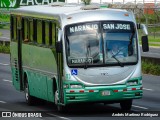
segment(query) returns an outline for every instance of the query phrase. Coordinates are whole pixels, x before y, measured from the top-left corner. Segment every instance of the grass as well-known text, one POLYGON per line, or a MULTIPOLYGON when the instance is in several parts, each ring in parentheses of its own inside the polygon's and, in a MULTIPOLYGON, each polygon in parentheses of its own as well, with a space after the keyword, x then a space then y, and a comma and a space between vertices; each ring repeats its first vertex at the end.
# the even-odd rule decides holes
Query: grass
POLYGON ((0 36, 2 36, 2 33, 0 31, 0 36))
POLYGON ((5 53, 9 54, 10 52, 10 48, 11 47, 7 46, 0 45, 0 53, 5 53))
MULTIPOLYGON (((10 15, 9 14, 3 14, 3 13, 0 13, 0 22, 2 22, 3 23, 4 22, 5 23, 5 22, 10 22, 10 15)), ((9 27, 7 27, 8 25, 5 25, 5 24, 0 24, 0 27, 2 29, 4 28, 4 29, 8 29, 9 27), (6 27, 7 27, 7 28, 6 27)))
MULTIPOLYGON (((155 38, 153 35, 149 35, 148 38, 149 46, 153 46, 160 47, 160 34, 159 36, 155 36, 155 38)), ((141 45, 141 36, 139 34, 139 41, 141 45)))
POLYGON ((0 16, 0 21, 3 22, 10 22, 10 15, 9 14, 5 14, 1 13, 0 16))
POLYGON ((157 64, 152 62, 148 60, 142 60, 142 72, 145 74, 160 75, 160 64, 157 64))
POLYGON ((155 36, 150 36, 149 34, 148 38, 149 42, 159 42, 160 44, 160 35, 158 36, 153 37, 155 36))

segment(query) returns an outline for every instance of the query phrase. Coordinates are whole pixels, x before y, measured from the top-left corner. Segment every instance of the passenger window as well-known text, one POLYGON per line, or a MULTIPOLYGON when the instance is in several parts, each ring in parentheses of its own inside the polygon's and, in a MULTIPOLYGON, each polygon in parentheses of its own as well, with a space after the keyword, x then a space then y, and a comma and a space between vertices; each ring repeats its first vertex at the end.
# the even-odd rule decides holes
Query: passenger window
POLYGON ((15 17, 11 16, 11 40, 13 40, 14 36, 14 18, 15 17))
POLYGON ((13 17, 13 40, 17 40, 17 18, 15 17, 13 17))
POLYGON ((56 37, 57 37, 56 34, 57 34, 56 25, 55 23, 52 23, 52 45, 54 45, 55 47, 56 37))
POLYGON ((52 22, 50 20, 49 25, 49 44, 51 47, 52 43, 52 22))
POLYGON ((33 29, 34 31, 33 26, 33 19, 29 19, 29 40, 32 41, 33 41, 33 29))
POLYGON ((39 20, 37 22, 37 43, 42 44, 42 22, 43 21, 39 20))
POLYGON ((24 42, 28 42, 29 40, 29 32, 28 19, 25 18, 24 21, 24 42))
POLYGON ((37 19, 33 19, 33 39, 36 44, 37 41, 37 19))
POLYGON ((45 44, 48 45, 49 45, 49 22, 47 20, 45 23, 45 44))
POLYGON ((22 18, 22 40, 24 40, 24 33, 25 35, 24 26, 24 18, 22 18))

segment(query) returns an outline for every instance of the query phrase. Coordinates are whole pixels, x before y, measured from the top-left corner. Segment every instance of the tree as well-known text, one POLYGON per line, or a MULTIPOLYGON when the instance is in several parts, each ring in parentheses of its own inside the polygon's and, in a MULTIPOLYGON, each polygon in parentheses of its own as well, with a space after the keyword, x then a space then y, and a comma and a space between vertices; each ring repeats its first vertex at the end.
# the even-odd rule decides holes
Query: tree
POLYGON ((84 2, 85 5, 89 5, 91 2, 91 0, 82 0, 80 1, 84 2))
POLYGON ((17 1, 21 1, 19 0, 0 0, 0 7, 4 8, 15 7, 17 3, 17 1))

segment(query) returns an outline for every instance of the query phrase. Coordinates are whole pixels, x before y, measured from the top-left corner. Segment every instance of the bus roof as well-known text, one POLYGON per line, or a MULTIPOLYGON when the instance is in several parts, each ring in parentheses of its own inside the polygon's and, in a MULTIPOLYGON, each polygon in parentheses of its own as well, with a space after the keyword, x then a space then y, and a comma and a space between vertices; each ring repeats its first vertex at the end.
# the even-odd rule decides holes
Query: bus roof
POLYGON ((71 12, 80 10, 81 7, 79 6, 67 6, 61 7, 59 6, 53 7, 49 5, 37 5, 33 6, 27 6, 21 7, 13 11, 19 11, 20 12, 21 10, 21 13, 30 12, 45 14, 53 14, 53 15, 57 14, 57 15, 61 14, 65 14, 71 12))
POLYGON ((41 16, 41 18, 49 18, 53 19, 54 17, 58 19, 64 20, 64 23, 61 24, 70 24, 79 22, 92 21, 109 20, 119 20, 128 21, 132 21, 134 22, 135 20, 133 16, 133 15, 130 14, 132 13, 125 10, 115 9, 104 8, 100 9, 89 10, 85 10, 81 9, 82 6, 71 5, 59 6, 43 5, 38 5, 34 6, 30 6, 22 7, 12 11, 11 14, 15 14, 25 16, 30 16, 34 17, 39 16, 37 17, 41 16), (128 14, 128 16, 126 15, 124 14, 128 14))
MULTIPOLYGON (((72 14, 76 12, 83 12, 88 10, 84 10, 80 9, 83 7, 79 5, 80 6, 74 5, 66 5, 62 7, 63 6, 59 6, 43 5, 36 5, 34 6, 24 6, 12 11, 12 13, 27 13, 25 12, 30 13, 28 12, 35 13, 47 14, 50 15, 48 14, 52 15, 50 14, 54 15, 58 15, 62 14, 67 15, 72 14)), ((123 12, 121 11, 126 12, 126 10, 115 9, 103 8, 104 11, 105 10, 107 10, 111 12, 112 11, 123 12)), ((102 9, 95 9, 96 11, 99 10, 103 10, 102 9)))

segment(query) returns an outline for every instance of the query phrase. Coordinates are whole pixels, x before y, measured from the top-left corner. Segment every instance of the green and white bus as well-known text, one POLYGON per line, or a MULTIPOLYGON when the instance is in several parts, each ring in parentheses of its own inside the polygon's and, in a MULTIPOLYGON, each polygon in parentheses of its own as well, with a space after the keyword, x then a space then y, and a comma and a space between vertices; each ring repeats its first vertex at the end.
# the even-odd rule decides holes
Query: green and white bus
POLYGON ((130 110, 132 105, 132 100, 142 98, 143 92, 142 88, 141 57, 137 29, 142 29, 144 36, 142 36, 142 46, 144 53, 149 50, 148 46, 147 31, 145 25, 136 23, 133 13, 125 10, 121 10, 95 7, 95 6, 84 7, 71 5, 61 5, 60 6, 56 5, 42 5, 22 7, 12 11, 11 14, 11 41, 10 45, 11 55, 11 64, 13 84, 17 90, 25 92, 25 97, 28 104, 31 105, 35 103, 37 99, 41 99, 55 103, 60 111, 63 110, 66 105, 70 104, 83 102, 106 103, 120 103, 121 108, 124 110, 130 110), (112 50, 113 43, 117 45, 120 50, 109 58, 108 55, 112 50), (117 56, 120 52, 123 57, 117 56))

